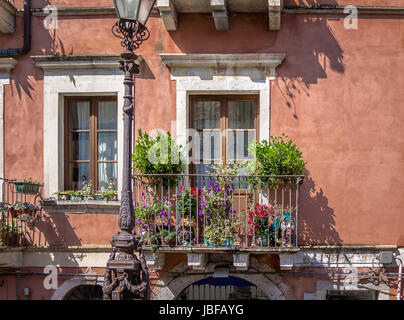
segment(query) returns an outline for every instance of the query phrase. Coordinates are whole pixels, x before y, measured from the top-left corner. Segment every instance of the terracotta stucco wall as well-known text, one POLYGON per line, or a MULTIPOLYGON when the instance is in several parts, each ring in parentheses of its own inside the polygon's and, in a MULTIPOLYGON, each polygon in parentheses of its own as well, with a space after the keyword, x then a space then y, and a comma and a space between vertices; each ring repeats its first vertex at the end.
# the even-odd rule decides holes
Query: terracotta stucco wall
MULTIPOLYGON (((344 30, 343 16, 328 16, 283 14, 281 32, 268 32, 268 15, 235 14, 230 17, 231 27, 228 32, 215 31, 213 19, 209 14, 179 15, 178 31, 167 33, 160 17, 151 17, 149 24, 151 38, 138 50, 146 61, 136 82, 136 128, 151 130, 157 128, 170 130, 170 120, 175 121, 176 88, 168 69, 161 63, 160 53, 246 53, 261 52, 286 53, 286 60, 277 70, 278 79, 271 83, 271 135, 277 135, 283 132, 294 139, 303 152, 309 172, 301 194, 300 220, 301 242, 324 244, 404 244, 404 220, 401 210, 404 204, 403 156, 404 134, 401 123, 404 117, 402 105, 402 61, 403 37, 400 31, 403 20, 396 16, 360 16, 358 30, 344 30)), ((31 177, 43 181, 43 73, 28 56, 16 58, 20 62, 11 74, 12 84, 5 89, 5 168, 7 178, 31 177)), ((43 29, 42 17, 33 17, 33 47, 29 55, 48 54, 115 54, 121 52, 119 40, 113 37, 110 31, 115 19, 111 17, 61 17, 57 31, 43 29)), ((12 36, 0 35, 0 48, 22 46, 22 20, 17 18, 17 32, 12 36)), ((117 228, 114 222, 106 232, 111 236, 117 228)), ((94 244, 99 239, 88 236, 84 242, 94 244)), ((95 214, 91 221, 105 218, 95 214)), ((78 226, 82 223, 74 219, 78 226)))

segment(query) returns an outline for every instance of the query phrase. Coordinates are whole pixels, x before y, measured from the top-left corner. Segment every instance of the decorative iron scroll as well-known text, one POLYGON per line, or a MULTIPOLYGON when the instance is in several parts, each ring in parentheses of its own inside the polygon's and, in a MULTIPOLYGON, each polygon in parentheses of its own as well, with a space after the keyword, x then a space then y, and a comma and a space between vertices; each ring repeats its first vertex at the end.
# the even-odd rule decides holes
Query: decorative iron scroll
POLYGON ((122 19, 120 19, 112 26, 112 33, 118 38, 122 39, 121 45, 131 51, 139 48, 142 43, 150 37, 150 33, 148 29, 138 21, 134 21, 122 19))

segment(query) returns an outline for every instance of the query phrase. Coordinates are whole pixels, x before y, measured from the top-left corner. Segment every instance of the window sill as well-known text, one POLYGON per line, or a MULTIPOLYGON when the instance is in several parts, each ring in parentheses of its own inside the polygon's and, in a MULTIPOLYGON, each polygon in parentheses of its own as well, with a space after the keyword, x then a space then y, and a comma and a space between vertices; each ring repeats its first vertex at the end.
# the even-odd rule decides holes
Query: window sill
POLYGON ((101 214, 119 214, 120 201, 115 200, 115 201, 91 200, 74 201, 68 200, 46 200, 39 203, 45 211, 49 213, 88 213, 101 214))

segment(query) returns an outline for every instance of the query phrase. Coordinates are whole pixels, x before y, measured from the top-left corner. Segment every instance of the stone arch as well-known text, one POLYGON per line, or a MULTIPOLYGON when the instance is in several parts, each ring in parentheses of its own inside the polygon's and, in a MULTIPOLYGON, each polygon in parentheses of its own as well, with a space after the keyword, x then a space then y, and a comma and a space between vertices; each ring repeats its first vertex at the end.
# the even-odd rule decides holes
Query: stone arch
POLYGON ((102 286, 103 282, 101 278, 96 278, 90 274, 88 276, 74 277, 65 281, 62 285, 55 290, 51 298, 51 300, 64 300, 72 291, 81 286, 90 285, 97 285, 102 286))
MULTIPOLYGON (((230 271, 229 275, 249 281, 258 287, 267 295, 270 300, 294 300, 295 297, 289 285, 278 274, 265 274, 262 272, 273 272, 273 270, 267 266, 260 264, 252 257, 249 271, 252 273, 244 272, 239 272, 235 270, 230 271)), ((190 275, 183 271, 188 269, 186 263, 182 263, 173 269, 182 274, 174 278, 168 278, 164 279, 160 278, 153 290, 151 297, 154 300, 172 300, 177 298, 182 291, 192 284, 198 281, 211 276, 212 271, 216 265, 221 263, 208 264, 205 271, 200 271, 200 274, 196 274, 194 269, 190 275)))

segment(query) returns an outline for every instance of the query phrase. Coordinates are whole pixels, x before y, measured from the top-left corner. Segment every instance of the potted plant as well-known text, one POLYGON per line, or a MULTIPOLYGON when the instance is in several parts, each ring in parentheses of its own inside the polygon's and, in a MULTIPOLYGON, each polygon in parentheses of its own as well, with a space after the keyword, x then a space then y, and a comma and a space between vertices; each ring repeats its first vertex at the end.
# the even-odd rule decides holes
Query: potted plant
POLYGON ((205 227, 205 237, 204 242, 206 246, 211 247, 232 247, 234 242, 234 237, 236 225, 231 219, 221 220, 219 223, 211 223, 205 227))
POLYGON ((175 231, 171 232, 170 231, 169 229, 162 228, 156 233, 151 235, 149 239, 149 243, 153 251, 156 251, 161 245, 165 245, 170 246, 175 245, 177 233, 175 231))
POLYGON ((136 174, 151 175, 146 177, 142 177, 141 180, 149 184, 149 186, 159 186, 162 184, 164 188, 172 187, 176 185, 178 177, 174 176, 165 176, 163 175, 181 174, 184 172, 185 166, 184 154, 181 146, 177 145, 171 137, 170 131, 166 135, 160 132, 154 137, 140 129, 139 129, 134 153, 132 156, 133 169, 136 174))
POLYGON ((176 209, 177 215, 179 217, 183 217, 195 221, 198 216, 197 212, 197 208, 199 204, 200 200, 201 190, 197 188, 184 187, 180 187, 180 193, 175 196, 172 200, 173 204, 176 209))
POLYGON ((209 185, 203 188, 201 194, 201 208, 198 214, 204 218, 205 222, 205 227, 204 231, 205 237, 205 245, 210 246, 224 246, 228 247, 233 246, 234 238, 237 230, 240 225, 239 216, 235 214, 235 210, 232 210, 233 184, 233 178, 232 178, 238 169, 237 165, 220 165, 212 166, 213 171, 212 173, 215 178, 215 181, 210 181, 209 185))
POLYGON ((72 201, 81 201, 83 198, 83 193, 79 190, 80 191, 72 190, 65 190, 63 191, 55 192, 54 195, 55 193, 58 197, 58 200, 63 201, 71 200, 72 201))
POLYGON ((21 202, 19 201, 17 201, 9 207, 9 211, 11 215, 12 218, 16 218, 23 213, 23 206, 21 202))
POLYGON ((249 179, 251 185, 258 185, 257 176, 273 176, 260 178, 262 183, 276 186, 278 186, 282 183, 295 180, 297 178, 287 177, 275 177, 278 176, 291 176, 304 175, 306 162, 302 158, 302 153, 297 147, 295 143, 291 140, 286 140, 288 137, 283 134, 278 137, 271 136, 270 141, 264 140, 258 142, 254 141, 248 146, 249 154, 253 156, 251 160, 247 161, 244 165, 247 171, 247 174, 251 176, 249 179))
POLYGON ((35 195, 36 194, 39 192, 39 189, 41 185, 39 182, 35 181, 31 178, 27 178, 29 179, 19 180, 14 180, 13 182, 15 186, 18 193, 31 194, 35 195))
POLYGON ((21 239, 23 230, 22 230, 21 226, 18 226, 18 223, 16 219, 12 219, 12 221, 10 222, 1 221, 1 236, 2 234, 1 241, 3 246, 13 246, 15 247, 20 245, 21 243, 21 239))
POLYGON ((117 191, 113 190, 111 190, 107 188, 103 191, 95 195, 95 199, 98 200, 103 200, 108 202, 111 201, 116 201, 117 199, 117 191))
POLYGON ((90 179, 90 181, 84 185, 81 189, 83 200, 94 200, 95 198, 93 194, 93 183, 90 179))
POLYGON ((160 201, 156 199, 148 199, 151 201, 147 201, 145 194, 143 192, 140 203, 135 203, 134 208, 135 215, 137 224, 139 226, 140 232, 143 232, 148 235, 153 234, 157 228, 161 228, 164 227, 169 228, 170 217, 171 207, 171 202, 167 199, 160 201))
POLYGON ((274 231, 277 235, 277 241, 280 246, 285 247, 292 246, 295 240, 296 234, 295 232, 296 228, 296 222, 294 212, 295 212, 295 208, 291 206, 283 207, 280 204, 274 207, 275 214, 275 218, 273 223, 273 227, 274 231))
POLYGON ((261 247, 266 246, 273 242, 275 233, 273 223, 275 219, 275 214, 271 208, 268 205, 256 203, 252 208, 248 207, 248 218, 249 216, 248 224, 250 225, 249 232, 249 236, 255 236, 256 244, 261 247))
POLYGON ((82 201, 83 199, 83 192, 81 190, 75 191, 76 190, 72 190, 68 191, 68 193, 69 196, 71 201, 82 201))
POLYGON ((173 246, 177 243, 176 242, 177 233, 173 231, 172 232, 168 232, 168 233, 164 238, 164 244, 169 246, 173 246))
POLYGON ((70 196, 68 192, 66 191, 61 191, 53 193, 58 196, 58 200, 65 201, 70 200, 70 196))

